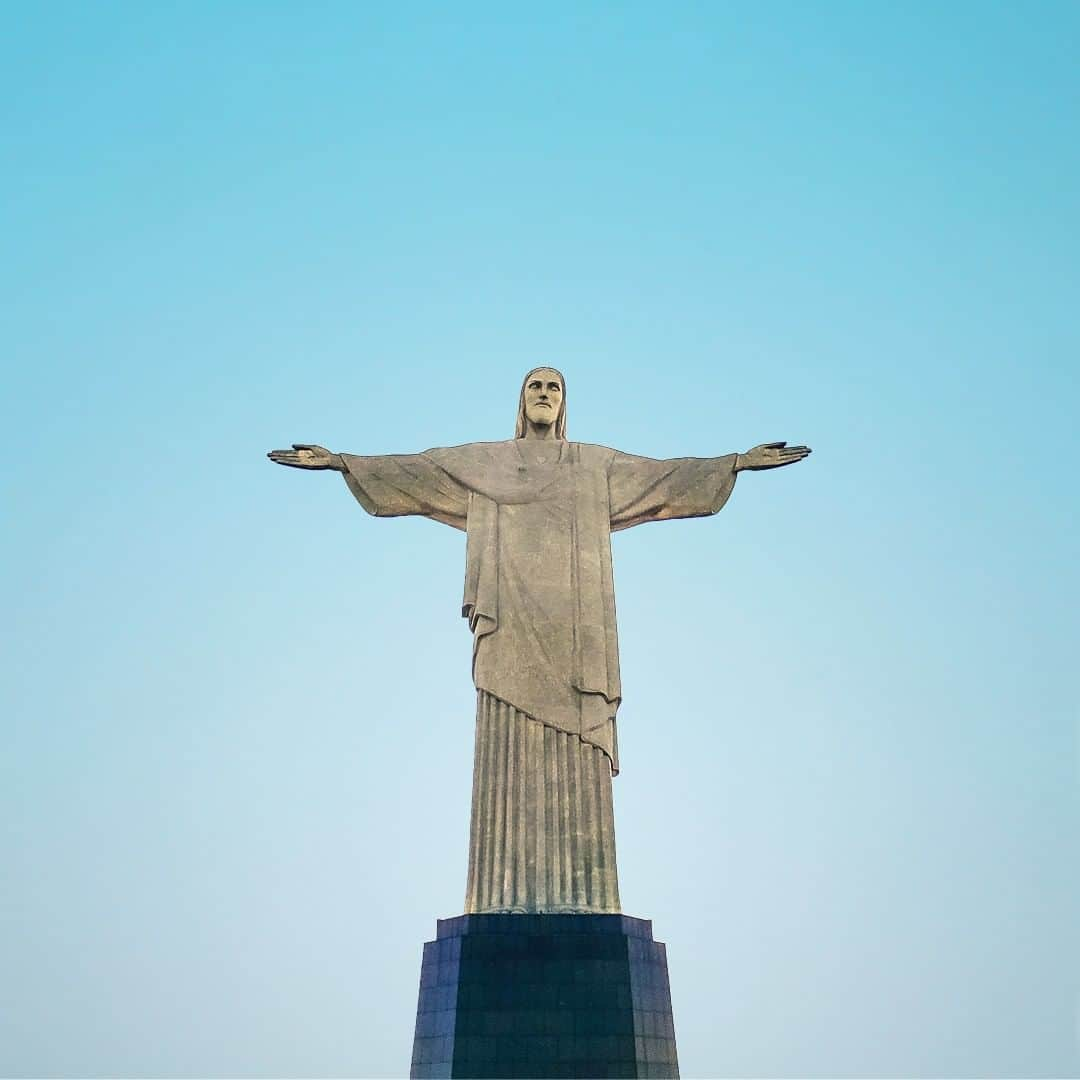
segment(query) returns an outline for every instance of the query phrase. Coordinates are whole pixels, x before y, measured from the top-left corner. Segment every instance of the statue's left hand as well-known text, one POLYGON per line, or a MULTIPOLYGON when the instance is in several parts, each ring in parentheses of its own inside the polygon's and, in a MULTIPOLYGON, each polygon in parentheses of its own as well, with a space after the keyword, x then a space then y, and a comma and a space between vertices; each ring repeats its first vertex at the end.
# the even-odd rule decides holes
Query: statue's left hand
POLYGON ((810 448, 805 446, 789 447, 785 441, 760 444, 749 451, 737 455, 735 471, 750 470, 762 470, 776 468, 795 463, 802 460, 811 453, 810 448))

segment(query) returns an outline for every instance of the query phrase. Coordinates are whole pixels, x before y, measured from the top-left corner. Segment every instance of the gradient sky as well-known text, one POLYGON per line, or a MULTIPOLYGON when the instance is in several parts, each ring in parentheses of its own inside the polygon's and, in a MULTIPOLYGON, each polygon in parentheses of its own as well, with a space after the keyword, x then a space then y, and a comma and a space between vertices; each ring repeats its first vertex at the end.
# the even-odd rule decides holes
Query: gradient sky
POLYGON ((408 1071, 422 942, 462 907, 472 756, 470 637, 459 619, 464 537, 425 520, 368 518, 336 477, 275 469, 262 455, 295 440, 373 454, 510 436, 521 374, 542 362, 566 371, 570 437, 657 457, 720 454, 781 438, 815 447, 805 465, 742 477, 720 516, 626 531, 614 540, 624 688, 616 810, 623 904, 666 942, 684 1077, 1076 1076, 1078 1072, 1077 414, 1080 272, 1080 8, 1075 4, 1072 3, 8 4, 0 37, 0 204, 5 446, 0 697, 0 1073, 9 1076, 390 1076, 408 1071))

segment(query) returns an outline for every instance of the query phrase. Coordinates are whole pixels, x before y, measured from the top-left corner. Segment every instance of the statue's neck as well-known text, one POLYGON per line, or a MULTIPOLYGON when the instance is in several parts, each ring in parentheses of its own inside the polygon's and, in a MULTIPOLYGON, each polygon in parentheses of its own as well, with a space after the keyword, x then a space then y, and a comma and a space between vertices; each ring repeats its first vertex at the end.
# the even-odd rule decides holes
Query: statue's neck
POLYGON ((557 441, 556 428, 556 424, 535 424, 531 421, 526 419, 524 438, 532 440, 557 441))

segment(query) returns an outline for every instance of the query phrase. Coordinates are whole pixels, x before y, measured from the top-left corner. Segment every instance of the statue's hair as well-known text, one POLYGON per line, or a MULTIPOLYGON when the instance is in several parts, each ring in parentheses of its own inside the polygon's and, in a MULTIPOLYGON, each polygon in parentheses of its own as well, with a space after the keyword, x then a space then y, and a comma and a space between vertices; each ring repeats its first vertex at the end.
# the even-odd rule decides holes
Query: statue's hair
POLYGON ((526 430, 525 389, 529 381, 538 371, 553 371, 559 378, 562 388, 562 399, 559 414, 555 422, 555 435, 557 439, 566 439, 566 414, 567 404, 566 379, 559 370, 547 365, 543 365, 530 370, 524 377, 519 397, 519 402, 514 438, 519 439, 524 438, 526 430))

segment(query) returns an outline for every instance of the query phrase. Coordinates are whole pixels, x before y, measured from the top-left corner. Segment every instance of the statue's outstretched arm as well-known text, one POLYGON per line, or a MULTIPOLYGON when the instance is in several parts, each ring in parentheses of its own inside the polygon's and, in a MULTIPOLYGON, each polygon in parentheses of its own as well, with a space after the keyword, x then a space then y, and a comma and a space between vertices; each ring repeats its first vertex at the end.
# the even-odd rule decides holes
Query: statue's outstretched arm
POLYGON ((346 472, 346 467, 341 457, 316 444, 292 444, 292 450, 275 450, 268 452, 267 457, 275 463, 291 467, 312 470, 331 470, 343 473, 346 472))
POLYGON ((335 471, 342 474, 351 492, 367 512, 379 517, 424 516, 461 530, 467 528, 469 490, 458 482, 427 453, 365 456, 336 454, 316 444, 293 444, 292 450, 273 450, 266 457, 278 464, 301 469, 335 471))
POLYGON ((756 471, 776 468, 795 463, 804 459, 811 453, 811 448, 804 446, 789 447, 786 442, 781 441, 758 445, 745 453, 736 454, 734 468, 735 472, 746 470, 756 471))

